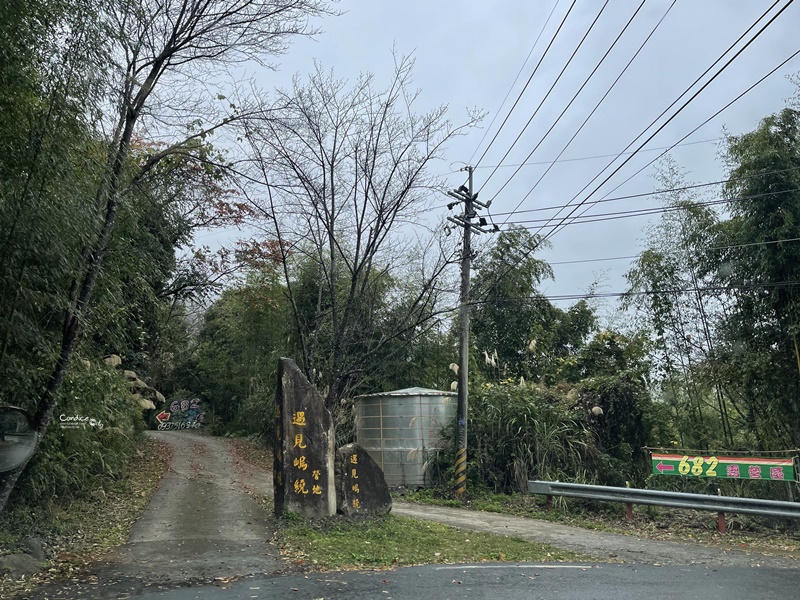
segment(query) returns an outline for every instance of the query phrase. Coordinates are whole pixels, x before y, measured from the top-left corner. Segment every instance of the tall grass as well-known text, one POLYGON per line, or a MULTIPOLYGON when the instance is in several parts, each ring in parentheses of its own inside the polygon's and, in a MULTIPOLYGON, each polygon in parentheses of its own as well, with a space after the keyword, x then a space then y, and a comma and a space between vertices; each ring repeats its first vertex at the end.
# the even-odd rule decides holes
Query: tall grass
POLYGON ((484 482, 495 491, 527 491, 528 479, 570 480, 587 478, 584 466, 591 437, 582 423, 579 415, 559 392, 539 387, 521 387, 509 383, 505 384, 485 384, 470 395, 470 419, 468 424, 471 479, 484 482))

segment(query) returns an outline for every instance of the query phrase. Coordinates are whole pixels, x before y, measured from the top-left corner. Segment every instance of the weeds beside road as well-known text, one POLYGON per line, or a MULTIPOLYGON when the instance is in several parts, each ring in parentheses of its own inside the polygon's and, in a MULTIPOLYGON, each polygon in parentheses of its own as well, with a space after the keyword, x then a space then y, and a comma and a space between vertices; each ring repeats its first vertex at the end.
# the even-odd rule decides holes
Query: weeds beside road
MULTIPOLYGON (((235 477, 242 491, 259 501, 269 528, 278 532, 269 541, 279 549, 287 569, 308 570, 373 568, 390 568, 403 565, 457 562, 508 561, 561 561, 582 559, 575 553, 501 536, 463 531, 444 525, 391 516, 361 521, 337 517, 316 521, 306 521, 291 517, 278 519, 273 516, 271 490, 265 481, 272 467, 270 450, 257 440, 240 438, 215 438, 227 445, 231 459, 220 479, 235 477)), ((132 525, 145 513, 172 461, 169 444, 144 437, 137 446, 136 459, 121 473, 109 492, 95 494, 83 500, 61 504, 54 500, 46 506, 33 508, 20 506, 0 517, 0 544, 11 545, 27 537, 36 536, 43 541, 49 563, 43 571, 33 577, 15 580, 7 576, 0 580, 0 597, 27 597, 38 585, 62 582, 66 585, 101 584, 90 568, 128 540, 132 525)), ((205 463, 205 478, 213 477, 211 462, 205 463)))

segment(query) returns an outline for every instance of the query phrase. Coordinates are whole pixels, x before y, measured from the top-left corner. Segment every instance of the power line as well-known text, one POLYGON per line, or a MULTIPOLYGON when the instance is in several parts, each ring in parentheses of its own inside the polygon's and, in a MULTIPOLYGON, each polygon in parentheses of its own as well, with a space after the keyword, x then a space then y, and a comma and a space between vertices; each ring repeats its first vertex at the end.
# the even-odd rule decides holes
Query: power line
MULTIPOLYGON (((678 143, 690 136, 737 101, 742 97, 748 93, 794 58, 800 54, 800 50, 798 50, 741 93, 735 98, 692 130, 678 141, 678 143)), ((671 148, 646 164, 625 180, 608 192, 610 194, 617 190, 665 155, 671 148)), ((560 225, 552 230, 546 237, 549 238, 569 223, 565 225, 560 225)), ((586 213, 590 207, 589 206, 577 216, 579 217, 586 213)), ((775 171, 771 173, 778 173, 782 171, 775 171)), ((794 169, 785 169, 787 171, 794 169)), ((732 181, 737 178, 729 180, 732 181)), ((758 176, 759 174, 753 175, 758 176)))
POLYGON ((494 143, 524 94, 532 80, 567 20, 571 12, 575 5, 577 0, 573 1, 558 27, 556 31, 545 50, 520 93, 487 147, 486 147, 478 160, 475 164, 473 168, 477 167, 486 155, 489 150, 494 143))
MULTIPOLYGON (((799 166, 790 168, 759 173, 710 182, 697 184, 692 184, 684 186, 622 196, 611 197, 611 198, 606 197, 584 203, 587 205, 593 205, 610 202, 640 198, 690 190, 724 184, 744 179, 748 179, 793 171, 800 170, 799 166)), ((495 216, 499 216, 530 213, 569 207, 571 204, 564 204, 517 211, 495 213, 495 216)), ((758 197, 761 195, 755 195, 742 198, 743 199, 754 197, 758 197)))
MULTIPOLYGON (((475 150, 470 157, 468 163, 472 164, 472 160, 494 124, 501 111, 518 80, 540 40, 558 5, 561 0, 556 0, 544 24, 532 46, 526 58, 496 112, 494 117, 485 131, 475 150)), ((526 86, 531 82, 532 75, 526 86)), ((503 125, 506 124, 504 120, 503 125)))
POLYGON ((650 296, 660 294, 677 294, 707 292, 720 292, 800 287, 800 281, 783 281, 779 282, 747 284, 735 284, 723 286, 715 286, 676 288, 665 289, 621 292, 598 292, 582 294, 574 294, 552 295, 541 294, 519 297, 506 297, 487 299, 477 299, 470 302, 474 305, 485 304, 499 302, 525 302, 540 299, 551 301, 582 300, 642 296, 650 296))
POLYGON ((549 261, 545 261, 549 266, 558 265, 582 264, 600 262, 607 262, 621 260, 630 260, 639 258, 643 255, 640 254, 633 255, 587 259, 581 259, 566 261, 557 261, 553 262, 549 261))
MULTIPOLYGON (((551 265, 561 265, 578 264, 624 260, 637 259, 642 257, 642 253, 634 255, 601 258, 585 259, 581 259, 566 261, 544 261, 551 265)), ((711 247, 706 250, 710 251, 714 251, 734 249, 756 246, 800 241, 800 237, 790 238, 742 244, 722 246, 711 247)), ((680 254, 684 251, 672 251, 664 254, 680 254)))
MULTIPOLYGON (((647 192, 611 197, 606 196, 600 199, 585 202, 584 205, 591 206, 604 203, 641 198, 691 190, 700 188, 726 184, 736 181, 752 179, 765 176, 790 172, 800 170, 800 167, 792 167, 784 169, 767 171, 708 182, 663 189, 647 192)), ((509 211, 496 213, 494 216, 518 215, 536 212, 540 212, 562 208, 567 208, 572 205, 568 203, 562 204, 523 210, 509 211)), ((447 205, 441 205, 437 208, 445 208, 447 205)), ((668 149, 672 147, 664 147, 668 149)))
MULTIPOLYGON (((544 237, 548 239, 593 195, 626 165, 638 152, 673 120, 701 93, 723 72, 789 7, 794 0, 790 1, 781 9, 747 41, 745 45, 741 48, 670 117, 654 132, 626 159, 599 184, 584 200, 580 202, 544 237)), ((777 0, 762 15, 756 22, 752 25, 707 69, 674 101, 639 134, 625 149, 629 148, 649 129, 676 104, 718 63, 781 1, 777 0)), ((615 162, 613 160, 579 192, 573 198, 570 203, 596 180, 615 162)), ((541 227, 540 231, 546 226, 541 227)))
MULTIPOLYGON (((560 223, 553 227, 549 233, 541 239, 540 243, 530 249, 525 251, 523 257, 516 262, 518 263, 526 258, 539 246, 550 237, 564 226, 564 223, 581 205, 586 203, 591 196, 615 174, 658 133, 673 119, 701 92, 743 52, 782 12, 786 10, 793 0, 790 0, 788 4, 781 9, 767 24, 750 39, 745 46, 741 49, 697 92, 663 125, 641 145, 631 155, 625 162, 621 165, 599 186, 581 203, 577 205, 573 211, 565 217, 561 219, 560 223)), ((757 19, 755 23, 751 26, 702 74, 674 101, 640 134, 630 143, 626 147, 623 152, 629 148, 654 124, 671 108, 683 97, 688 93, 695 84, 701 80, 703 76, 707 73, 745 37, 780 1, 776 0, 774 4, 757 19)), ((612 165, 614 161, 613 160, 579 192, 573 198, 570 203, 594 181, 602 175, 602 173, 612 165)), ((497 277, 497 281, 501 280, 514 266, 510 266, 506 270, 497 277)), ((538 232, 542 231, 546 225, 538 227, 538 232)), ((744 94, 740 94, 734 101, 741 97, 744 94)), ((762 78, 758 83, 765 78, 762 78)), ((678 141, 683 141, 684 138, 678 141)))
MULTIPOLYGON (((532 166, 549 165, 554 163, 573 162, 592 160, 603 158, 616 157, 627 154, 633 154, 632 150, 627 152, 609 153, 609 154, 581 157, 540 161, 535 161, 519 163, 510 163, 495 165, 485 165, 475 168, 508 168, 526 166, 532 166)), ((721 141, 725 138, 712 138, 714 139, 702 140, 669 146, 650 148, 645 148, 639 152, 650 152, 662 150, 668 150, 678 146, 688 146, 721 141)), ((451 171, 452 174, 457 171, 451 171)))
MULTIPOLYGON (((630 18, 583 84, 548 130, 525 159, 523 163, 530 159, 549 134, 558 123, 577 97, 597 71, 611 51, 631 24, 644 5, 644 0, 630 18)), ((676 0, 674 0, 665 13, 624 68, 577 130, 572 136, 565 147, 560 152, 557 159, 564 153, 608 95, 639 53, 655 32, 675 4, 676 0)), ((493 199, 499 195, 520 171, 523 167, 519 166, 494 195, 493 199)), ((552 163, 529 192, 516 206, 514 210, 518 209, 553 166, 552 163)), ((492 174, 498 170, 495 169, 492 174)))
MULTIPOLYGON (((617 219, 652 215, 691 209, 697 207, 713 206, 783 194, 797 192, 800 188, 794 188, 773 192, 768 192, 735 198, 724 198, 682 205, 678 205, 621 211, 594 214, 584 217, 580 215, 575 217, 570 221, 570 225, 617 219)), ((507 223, 520 225, 526 223, 534 223, 549 222, 552 218, 535 219, 512 221, 507 223)), ((534 227, 525 227, 529 230, 534 227)))
MULTIPOLYGON (((501 164, 519 141, 554 89, 591 32, 608 4, 609 0, 606 0, 596 16, 563 67, 535 110, 499 162, 501 164)), ((498 168, 495 168, 484 181, 479 191, 483 189, 496 172, 498 168)))

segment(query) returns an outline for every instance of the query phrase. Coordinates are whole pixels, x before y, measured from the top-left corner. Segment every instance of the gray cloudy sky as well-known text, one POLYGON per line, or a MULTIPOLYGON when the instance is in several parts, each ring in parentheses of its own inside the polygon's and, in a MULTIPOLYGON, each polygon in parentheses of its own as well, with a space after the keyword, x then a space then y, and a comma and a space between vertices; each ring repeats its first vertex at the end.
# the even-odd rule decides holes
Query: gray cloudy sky
MULTIPOLYGON (((503 164, 516 165, 526 160, 540 164, 524 166, 498 194, 516 167, 501 167, 488 178, 543 98, 605 2, 601 0, 577 0, 561 31, 513 113, 475 171, 475 182, 483 202, 496 196, 491 208, 492 215, 565 204, 608 164, 611 158, 586 158, 619 153, 773 4, 772 0, 677 0, 649 42, 556 164, 531 193, 534 184, 560 152, 670 6, 673 0, 648 0, 594 77, 530 159, 526 159, 640 5, 639 0, 610 0, 572 63, 503 164)), ((353 79, 364 70, 386 80, 392 69, 391 47, 416 58, 414 82, 422 91, 420 110, 447 103, 453 123, 463 122, 468 106, 489 111, 482 127, 448 146, 447 160, 437 167, 443 174, 478 159, 502 122, 573 1, 569 0, 508 0, 504 2, 423 0, 343 0, 339 5, 345 14, 322 21, 324 32, 315 40, 297 41, 280 61, 280 71, 258 77, 263 88, 288 87, 292 74, 312 71, 314 58, 343 78, 353 79), (553 10, 537 46, 533 45, 553 10), (509 100, 499 109, 510 88, 509 100)), ((659 135, 646 148, 671 146, 800 48, 800 2, 792 5, 659 135)), ((785 76, 800 71, 799 56, 686 140, 694 143, 677 148, 671 153, 693 183, 722 179, 725 171, 717 158, 717 141, 724 127, 733 134, 751 130, 760 118, 783 108, 795 89, 785 76)), ((649 219, 640 217, 570 225, 552 238, 552 248, 538 255, 552 262, 632 255, 641 250, 642 231, 649 219)), ((603 291, 622 291, 630 260, 555 265, 556 280, 545 283, 546 294, 580 294, 598 277, 603 291)), ((594 198, 598 198, 615 188, 660 153, 651 150, 633 158, 594 198)), ((652 166, 623 185, 612 196, 650 192, 656 188, 652 166)), ((653 200, 639 199, 601 204, 589 210, 587 215, 656 206, 653 200)), ((512 221, 549 217, 553 212, 528 212, 510 217, 512 221)), ((456 172, 448 178, 454 187, 462 184, 466 175, 456 172)), ((780 0, 771 15, 789 2, 780 0)), ((499 224, 508 216, 494 216, 499 224)))

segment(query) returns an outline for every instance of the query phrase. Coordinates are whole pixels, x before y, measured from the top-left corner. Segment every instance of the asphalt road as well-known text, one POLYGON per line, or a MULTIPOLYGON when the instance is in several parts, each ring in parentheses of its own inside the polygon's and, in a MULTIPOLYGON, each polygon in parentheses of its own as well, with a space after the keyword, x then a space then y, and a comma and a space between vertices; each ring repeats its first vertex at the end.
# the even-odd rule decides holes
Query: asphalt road
POLYGON ((151 591, 140 598, 147 600, 227 600, 264 599, 321 600, 455 600, 459 599, 524 600, 587 600, 602 599, 625 600, 760 600, 792 600, 800 596, 800 571, 766 568, 710 568, 702 566, 657 567, 644 565, 484 565, 410 567, 390 572, 334 572, 304 576, 294 575, 264 579, 249 578, 230 585, 178 589, 160 592, 151 591))

